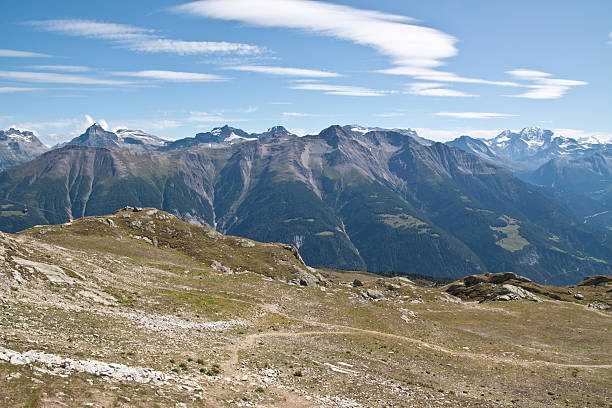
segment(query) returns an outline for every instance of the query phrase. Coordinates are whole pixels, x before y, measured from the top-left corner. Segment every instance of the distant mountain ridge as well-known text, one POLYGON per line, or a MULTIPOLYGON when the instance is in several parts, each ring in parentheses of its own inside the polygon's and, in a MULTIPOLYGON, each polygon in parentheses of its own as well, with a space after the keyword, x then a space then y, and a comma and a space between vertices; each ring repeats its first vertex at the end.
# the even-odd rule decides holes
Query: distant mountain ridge
POLYGON ((28 161, 49 150, 49 147, 45 145, 35 136, 33 132, 18 130, 10 127, 8 130, 0 130, 0 171, 8 167, 28 161))
POLYGON ((448 142, 447 144, 477 155, 482 158, 503 166, 518 173, 533 171, 547 162, 555 158, 576 159, 593 155, 602 152, 612 150, 612 144, 602 143, 592 139, 579 140, 555 134, 551 131, 535 127, 529 127, 517 132, 505 130, 493 139, 478 139, 465 135, 448 142))
MULTIPOLYGON (((475 273, 513 271, 541 282, 556 283, 577 282, 584 276, 611 272, 612 246, 605 234, 587 229, 563 208, 502 168, 456 148, 440 143, 424 144, 406 132, 376 130, 363 133, 340 126, 331 126, 314 135, 298 137, 277 128, 246 142, 224 143, 203 142, 188 148, 163 151, 140 152, 114 148, 70 145, 48 152, 34 160, 0 173, 0 203, 5 206, 0 222, 0 229, 15 231, 35 224, 58 223, 86 215, 106 214, 126 205, 155 207, 171 212, 185 220, 211 226, 222 232, 269 242, 290 242, 296 245, 307 262, 312 265, 390 273, 413 272, 437 276, 459 277, 475 273), (18 202, 32 206, 27 217, 11 213, 10 203, 18 202)), ((247 138, 230 127, 210 136, 247 138)))

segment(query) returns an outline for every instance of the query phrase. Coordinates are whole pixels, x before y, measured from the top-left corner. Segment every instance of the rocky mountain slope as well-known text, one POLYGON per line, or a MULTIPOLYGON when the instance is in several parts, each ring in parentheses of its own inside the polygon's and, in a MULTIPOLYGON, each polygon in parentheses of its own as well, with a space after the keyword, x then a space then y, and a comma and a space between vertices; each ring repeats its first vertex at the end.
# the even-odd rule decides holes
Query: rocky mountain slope
POLYGON ((40 141, 32 132, 26 131, 22 131, 11 128, 7 130, 0 130, 0 171, 17 164, 26 162, 49 150, 49 148, 40 141))
POLYGON ((63 225, 37 227, 15 235, 0 233, 0 383, 0 406, 81 406, 350 407, 492 407, 609 406, 612 402, 609 391, 612 368, 610 327, 611 276, 591 277, 575 287, 556 288, 541 286, 513 274, 477 275, 443 287, 418 286, 408 279, 307 268, 293 247, 222 235, 213 229, 184 223, 170 214, 150 208, 126 208, 110 215, 83 218, 63 225), (449 293, 454 286, 480 285, 478 293, 492 293, 498 285, 522 285, 542 301, 492 299, 478 304, 474 291, 455 297, 449 293), (545 294, 560 293, 560 301, 545 294))
POLYGON ((333 125, 317 135, 299 137, 279 132, 248 142, 213 148, 202 146, 165 152, 142 153, 117 149, 70 146, 50 152, 27 164, 10 169, 0 175, 0 190, 4 205, 0 225, 4 231, 17 231, 36 224, 57 223, 84 216, 104 214, 126 205, 154 206, 170 212, 185 220, 211 226, 219 231, 269 242, 295 243, 309 264, 337 268, 366 270, 383 273, 421 273, 430 275, 459 277, 476 273, 514 271, 538 281, 559 284, 576 282, 586 275, 610 273, 611 245, 604 233, 593 232, 577 222, 563 209, 506 171, 460 150, 438 143, 427 146, 407 135, 389 131, 377 131, 360 134, 333 125), (26 216, 16 213, 14 203, 28 203, 31 212, 26 216))

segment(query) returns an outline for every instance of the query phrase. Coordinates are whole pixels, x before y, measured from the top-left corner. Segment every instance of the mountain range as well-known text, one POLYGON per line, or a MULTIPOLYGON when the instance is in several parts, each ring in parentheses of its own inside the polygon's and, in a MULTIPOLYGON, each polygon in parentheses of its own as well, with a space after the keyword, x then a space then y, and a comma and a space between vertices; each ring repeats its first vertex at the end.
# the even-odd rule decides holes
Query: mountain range
MULTIPOLYGON (((80 216, 106 214, 126 205, 151 206, 166 210, 185 220, 213 227, 221 232, 269 242, 292 242, 310 265, 347 269, 357 269, 389 274, 414 272, 437 276, 460 277, 475 273, 514 271, 541 282, 560 284, 575 282, 587 275, 611 272, 612 245, 606 233, 588 229, 563 206, 503 168, 452 146, 419 140, 410 133, 387 130, 357 131, 350 127, 332 126, 315 135, 298 137, 277 126, 264 134, 247 134, 225 126, 188 140, 189 147, 172 150, 166 145, 158 150, 146 152, 116 148, 70 144, 0 173, 0 190, 3 207, 0 229, 13 232, 37 224, 60 223, 80 216), (29 215, 15 213, 14 202, 30 205, 29 215)), ((89 128, 91 136, 112 138, 108 134, 89 128)))
POLYGON ((477 155, 485 160, 505 167, 523 180, 540 187, 540 192, 555 201, 586 224, 604 231, 612 231, 612 144, 604 143, 592 138, 578 140, 554 134, 553 131, 533 128, 523 128, 520 132, 504 131, 493 139, 475 139, 468 136, 462 136, 446 144, 477 155))
POLYGON ((32 132, 26 131, 21 131, 10 127, 8 130, 0 130, 0 171, 14 165, 29 161, 43 153, 49 150, 49 147, 43 144, 32 132))
POLYGON ((484 159, 503 166, 515 172, 526 173, 536 170, 541 166, 553 159, 566 159, 570 160, 588 157, 599 153, 612 151, 612 145, 600 142, 591 138, 579 140, 556 134, 552 131, 534 127, 529 127, 517 132, 505 130, 492 139, 477 139, 465 135, 447 143, 447 144, 475 154, 484 159))

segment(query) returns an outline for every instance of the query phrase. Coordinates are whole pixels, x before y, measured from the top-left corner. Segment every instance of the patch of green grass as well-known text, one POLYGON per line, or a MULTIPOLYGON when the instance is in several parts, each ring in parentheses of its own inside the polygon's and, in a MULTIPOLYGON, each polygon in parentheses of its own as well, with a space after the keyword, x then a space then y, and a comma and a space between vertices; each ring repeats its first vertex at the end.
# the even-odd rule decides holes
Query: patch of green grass
POLYGON ((491 230, 503 233, 507 236, 495 242, 497 245, 511 252, 515 252, 521 250, 526 246, 530 244, 526 239, 519 234, 520 227, 517 222, 518 221, 507 216, 503 216, 498 218, 508 225, 501 227, 496 227, 490 226, 491 230))

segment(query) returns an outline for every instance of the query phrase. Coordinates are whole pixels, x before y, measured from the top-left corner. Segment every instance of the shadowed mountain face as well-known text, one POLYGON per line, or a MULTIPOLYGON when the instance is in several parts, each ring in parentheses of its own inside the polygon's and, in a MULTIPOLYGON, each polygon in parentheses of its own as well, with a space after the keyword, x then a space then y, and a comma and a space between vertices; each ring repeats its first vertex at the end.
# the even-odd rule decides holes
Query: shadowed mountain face
POLYGON ((564 209, 503 169, 458 149, 439 143, 426 145, 409 135, 391 131, 372 131, 363 134, 333 125, 317 135, 298 137, 282 131, 273 131, 252 141, 213 148, 202 146, 171 151, 139 152, 95 147, 69 146, 49 152, 29 163, 11 168, 0 175, 0 196, 6 200, 0 227, 8 231, 21 230, 35 224, 63 222, 70 218, 108 213, 126 205, 158 207, 189 221, 212 226, 224 233, 244 236, 262 241, 290 242, 298 247, 306 262, 312 265, 390 273, 413 272, 437 276, 459 277, 475 273, 511 271, 548 283, 576 282, 586 275, 611 273, 612 249, 604 233, 593 232, 574 220, 564 209), (30 204, 30 213, 26 216, 10 213, 10 203, 30 204))
POLYGON ((4 170, 5 168, 28 161, 49 150, 32 132, 18 130, 11 128, 5 131, 0 130, 0 170, 4 170))

